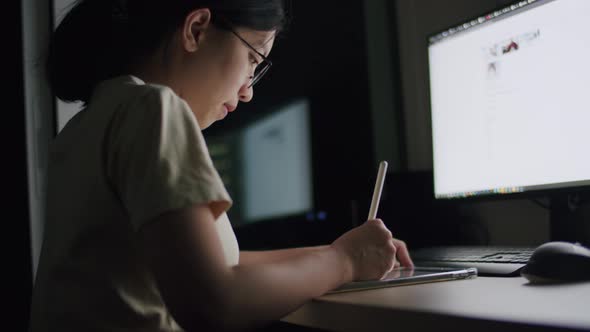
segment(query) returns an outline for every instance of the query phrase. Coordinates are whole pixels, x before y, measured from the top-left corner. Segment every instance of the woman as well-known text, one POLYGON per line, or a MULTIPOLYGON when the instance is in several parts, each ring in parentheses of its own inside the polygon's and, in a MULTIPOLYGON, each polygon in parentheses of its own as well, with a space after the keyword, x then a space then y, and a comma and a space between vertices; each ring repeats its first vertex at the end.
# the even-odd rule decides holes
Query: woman
POLYGON ((196 331, 245 329, 264 325, 282 317, 307 301, 347 282, 381 278, 396 264, 412 265, 404 243, 393 238, 381 220, 369 220, 326 246, 255 252, 240 251, 226 213, 232 202, 211 162, 201 130, 234 111, 240 102, 249 102, 253 96, 253 86, 270 67, 268 56, 285 20, 284 4, 279 0, 81 0, 73 7, 58 27, 51 41, 48 62, 49 83, 56 96, 65 101, 82 101, 86 107, 69 122, 53 143, 50 158, 47 221, 34 291, 30 331, 196 331))

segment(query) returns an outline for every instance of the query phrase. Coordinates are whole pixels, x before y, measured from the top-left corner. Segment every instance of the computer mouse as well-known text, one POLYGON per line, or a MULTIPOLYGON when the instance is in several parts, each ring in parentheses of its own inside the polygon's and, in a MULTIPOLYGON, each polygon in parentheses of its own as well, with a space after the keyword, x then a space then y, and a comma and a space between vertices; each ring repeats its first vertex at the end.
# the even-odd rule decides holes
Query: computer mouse
POLYGON ((542 244, 534 250, 528 262, 521 270, 521 275, 527 279, 532 283, 555 282, 581 281, 590 280, 590 249, 586 248, 579 244, 559 241, 555 241, 542 244))

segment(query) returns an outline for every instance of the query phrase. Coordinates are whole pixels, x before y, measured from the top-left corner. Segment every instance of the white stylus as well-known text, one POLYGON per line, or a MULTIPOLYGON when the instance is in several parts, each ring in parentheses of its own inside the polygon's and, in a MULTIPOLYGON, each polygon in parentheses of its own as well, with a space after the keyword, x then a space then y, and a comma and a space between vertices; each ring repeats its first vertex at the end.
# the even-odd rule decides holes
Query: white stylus
POLYGON ((380 200, 382 190, 387 169, 388 163, 385 161, 381 161, 380 163, 377 177, 371 204, 368 217, 368 220, 375 219, 377 212, 380 200))

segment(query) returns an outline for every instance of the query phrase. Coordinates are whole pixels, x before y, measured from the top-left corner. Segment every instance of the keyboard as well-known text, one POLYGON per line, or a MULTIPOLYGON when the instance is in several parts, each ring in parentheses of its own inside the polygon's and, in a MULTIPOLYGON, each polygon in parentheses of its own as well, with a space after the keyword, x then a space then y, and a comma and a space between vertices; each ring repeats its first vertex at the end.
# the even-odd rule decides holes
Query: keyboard
POLYGON ((461 267, 475 267, 478 271, 478 275, 485 276, 510 277, 520 275, 520 270, 525 266, 532 254, 535 248, 531 247, 484 246, 442 246, 417 249, 410 253, 413 261, 416 266, 438 266, 461 267))

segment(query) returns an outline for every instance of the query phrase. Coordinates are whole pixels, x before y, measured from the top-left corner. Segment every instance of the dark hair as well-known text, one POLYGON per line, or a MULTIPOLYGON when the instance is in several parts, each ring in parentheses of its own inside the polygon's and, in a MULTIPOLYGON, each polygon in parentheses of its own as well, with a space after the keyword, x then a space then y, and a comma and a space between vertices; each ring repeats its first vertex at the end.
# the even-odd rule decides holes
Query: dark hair
POLYGON ((187 14, 196 8, 210 8, 212 15, 212 23, 220 28, 243 27, 261 31, 282 30, 287 21, 284 0, 78 0, 63 19, 53 34, 50 42, 46 65, 49 85, 55 96, 66 102, 82 101, 87 104, 95 87, 102 80, 129 73, 130 64, 137 63, 140 58, 154 51, 170 38, 175 31, 182 25, 187 14))

